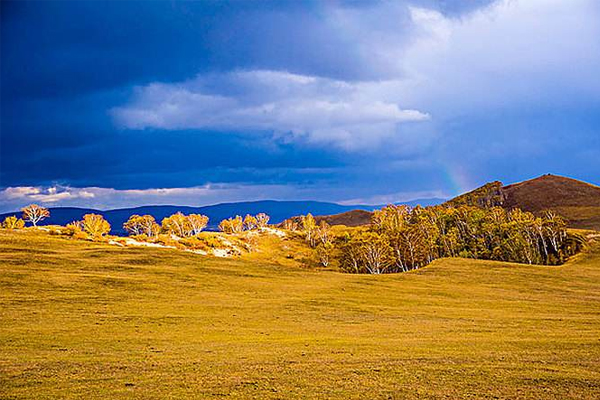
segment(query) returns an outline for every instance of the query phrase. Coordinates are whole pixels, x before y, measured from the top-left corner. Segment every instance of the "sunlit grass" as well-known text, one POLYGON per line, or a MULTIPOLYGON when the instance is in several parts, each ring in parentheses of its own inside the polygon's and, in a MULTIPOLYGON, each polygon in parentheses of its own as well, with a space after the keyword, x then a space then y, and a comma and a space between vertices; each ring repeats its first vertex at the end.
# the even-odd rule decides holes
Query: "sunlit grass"
POLYGON ((41 233, 0 231, 0 398, 178 398, 201 397, 264 398, 482 398, 575 399, 600 397, 600 245, 560 267, 529 266, 485 261, 443 259, 412 273, 382 276, 351 275, 302 267, 302 260, 309 256, 301 242, 270 240, 261 244, 266 250, 236 259, 219 259, 169 249, 123 248, 97 243, 70 240, 41 233))

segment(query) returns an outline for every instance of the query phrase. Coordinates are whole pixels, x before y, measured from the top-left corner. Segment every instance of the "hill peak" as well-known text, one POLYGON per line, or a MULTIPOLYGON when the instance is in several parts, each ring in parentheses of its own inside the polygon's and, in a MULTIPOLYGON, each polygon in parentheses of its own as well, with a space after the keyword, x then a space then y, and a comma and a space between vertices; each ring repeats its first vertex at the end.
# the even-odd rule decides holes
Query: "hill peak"
POLYGON ((600 229, 600 187, 576 179, 550 174, 546 174, 535 178, 505 186, 499 181, 491 182, 472 191, 459 196, 451 200, 446 204, 455 206, 460 205, 475 205, 481 207, 487 207, 500 206, 506 209, 519 208, 523 210, 538 214, 545 210, 551 209, 556 211, 567 219, 572 227, 600 229))
POLYGON ((505 188, 508 188, 525 185, 550 184, 572 185, 579 186, 583 186, 595 188, 600 188, 595 185, 572 178, 567 177, 548 173, 525 181, 519 182, 505 186, 505 188))

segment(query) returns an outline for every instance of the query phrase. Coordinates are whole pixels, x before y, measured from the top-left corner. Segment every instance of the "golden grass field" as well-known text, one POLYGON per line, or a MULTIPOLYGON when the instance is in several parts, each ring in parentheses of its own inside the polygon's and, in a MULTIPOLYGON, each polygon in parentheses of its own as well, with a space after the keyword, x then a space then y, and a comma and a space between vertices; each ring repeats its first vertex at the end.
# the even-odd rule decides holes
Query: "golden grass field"
MULTIPOLYGON (((442 259, 416 272, 381 276, 359 276, 306 268, 271 251, 235 259, 221 259, 165 249, 121 248, 105 244, 71 240, 34 231, 10 232, 0 229, 0 399, 35 398, 131 399, 207 398, 440 399, 482 398, 523 399, 600 399, 600 244, 561 267, 536 266, 458 259, 442 259)), ((293 243, 271 243, 296 251, 293 243)))

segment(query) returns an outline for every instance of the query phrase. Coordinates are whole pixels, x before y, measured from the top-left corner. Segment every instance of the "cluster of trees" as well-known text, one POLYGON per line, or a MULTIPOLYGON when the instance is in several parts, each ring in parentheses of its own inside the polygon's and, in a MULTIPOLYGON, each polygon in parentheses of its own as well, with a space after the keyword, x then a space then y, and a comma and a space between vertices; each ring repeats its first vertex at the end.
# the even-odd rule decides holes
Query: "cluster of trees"
MULTIPOLYGON (((163 232, 171 234, 181 238, 191 237, 199 234, 207 226, 209 219, 207 216, 200 214, 193 214, 185 215, 180 212, 176 213, 163 219, 161 223, 163 232)), ((151 216, 144 216, 149 217, 153 219, 151 216)))
MULTIPOLYGON (((74 237, 99 239, 109 233, 111 228, 110 224, 106 221, 102 215, 94 214, 85 214, 82 220, 69 223, 66 227, 66 233, 74 237)), ((37 226, 39 222, 49 217, 51 212, 46 208, 36 204, 32 204, 21 209, 22 213, 22 219, 15 216, 9 216, 2 222, 2 227, 6 229, 20 229, 24 228, 26 222, 30 222, 33 226, 37 226)))
POLYGON ((123 228, 128 232, 130 236, 140 236, 146 238, 157 238, 160 233, 170 234, 179 238, 188 238, 197 235, 205 229, 208 224, 209 219, 206 215, 198 214, 192 214, 186 215, 180 212, 178 212, 170 216, 164 218, 159 225, 152 215, 133 215, 123 224, 123 228))
POLYGON ((37 226, 37 223, 49 217, 50 213, 48 209, 43 207, 36 204, 32 204, 28 206, 21 209, 22 214, 22 218, 17 218, 16 216, 12 216, 6 217, 2 223, 2 227, 6 229, 20 229, 24 227, 26 222, 30 222, 33 226, 37 226))
MULTIPOLYGON (((565 222, 556 214, 550 211, 539 217, 519 209, 507 211, 499 207, 485 209, 472 206, 412 208, 401 205, 391 205, 374 212, 370 228, 349 231, 334 240, 328 234, 322 244, 333 243, 329 248, 316 248, 319 259, 325 252, 330 260, 333 246, 341 268, 347 272, 376 274, 408 271, 422 267, 441 257, 461 257, 525 263, 554 265, 563 263, 566 258, 580 250, 583 241, 574 236, 567 234, 565 222)), ((311 216, 302 217, 302 227, 306 239, 313 247, 317 247, 318 238, 323 237, 311 216)))
MULTIPOLYGON (((197 235, 205 229, 209 221, 209 217, 201 214, 193 214, 185 215, 180 212, 176 213, 163 219, 160 226, 151 215, 132 215, 129 219, 123 226, 126 231, 131 235, 144 235, 148 237, 156 237, 160 233, 167 233, 182 238, 187 238, 197 235)), ((235 217, 222 220, 218 228, 225 233, 239 233, 259 229, 266 227, 270 219, 268 215, 264 213, 260 213, 254 216, 248 214, 243 218, 239 215, 235 217)))
POLYGON ((254 230, 261 229, 267 226, 270 218, 266 213, 260 213, 254 216, 248 214, 243 218, 238 215, 232 218, 225 219, 220 222, 219 226, 219 230, 225 233, 240 233, 244 231, 249 231, 254 230))
POLYGON ((149 238, 156 238, 161 233, 169 234, 181 238, 186 238, 198 235, 201 231, 205 229, 209 220, 208 216, 200 214, 192 214, 186 215, 180 212, 178 212, 170 216, 164 218, 159 225, 152 215, 133 215, 123 224, 123 228, 132 236, 141 236, 149 238))
MULTIPOLYGON (((180 211, 170 216, 163 219, 160 226, 152 215, 132 215, 123 225, 124 230, 131 236, 144 236, 150 238, 155 238, 161 233, 171 234, 180 238, 186 238, 198 235, 207 227, 209 220, 208 216, 200 214, 183 215, 180 211)), ((94 238, 102 237, 110 232, 110 224, 99 214, 86 214, 81 221, 75 221, 67 225, 68 232, 73 235, 83 236, 87 235, 94 238)), ((270 218, 266 213, 259 213, 255 215, 246 215, 243 219, 240 215, 223 220, 218 226, 221 231, 227 233, 237 233, 254 230, 261 229, 268 225, 270 218)), ((22 219, 12 216, 5 218, 1 226, 7 229, 19 229, 25 227, 25 222, 29 222, 34 226, 44 219, 50 216, 49 209, 33 204, 22 209, 22 219)))
MULTIPOLYGON (((374 212, 369 228, 349 230, 340 236, 333 235, 331 227, 324 221, 317 223, 311 214, 287 221, 292 225, 283 227, 292 230, 301 230, 307 243, 314 249, 320 263, 327 268, 335 258, 343 270, 348 272, 377 274, 407 271, 420 268, 441 257, 461 257, 535 264, 555 265, 563 263, 567 258, 580 250, 585 241, 575 235, 567 234, 565 221, 554 212, 548 210, 541 217, 518 209, 508 211, 500 207, 483 208, 464 204, 453 206, 418 207, 412 208, 402 205, 390 205, 374 212)), ((181 238, 189 238, 197 235, 208 225, 209 217, 199 214, 185 215, 179 212, 163 219, 159 225, 151 215, 132 215, 122 227, 131 235, 156 239, 161 232, 181 238)), ((75 221, 67 225, 67 233, 75 237, 98 239, 108 234, 112 226, 100 214, 86 214, 81 221, 75 221)), ((225 233, 237 233, 265 228, 270 218, 265 212, 254 215, 238 216, 221 221, 218 228, 225 233)), ((46 208, 33 204, 22 209, 22 219, 14 216, 6 217, 1 226, 7 229, 21 229, 28 221, 34 226, 51 214, 46 208)))

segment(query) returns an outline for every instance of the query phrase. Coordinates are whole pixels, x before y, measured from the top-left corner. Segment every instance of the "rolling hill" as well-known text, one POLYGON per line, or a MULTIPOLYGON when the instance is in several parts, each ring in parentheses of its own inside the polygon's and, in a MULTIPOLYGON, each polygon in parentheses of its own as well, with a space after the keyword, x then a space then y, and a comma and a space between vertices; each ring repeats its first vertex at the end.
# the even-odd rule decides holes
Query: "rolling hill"
POLYGON ((373 212, 364 210, 353 210, 342 213, 332 215, 320 216, 314 217, 317 223, 324 221, 333 226, 336 225, 343 225, 351 227, 366 225, 370 223, 373 212))
POLYGON ((303 261, 299 248, 304 242, 273 236, 273 251, 249 254, 237 259, 202 256, 172 249, 124 248, 98 242, 71 240, 34 230, 0 232, 0 399, 141 399, 214 398, 247 399, 600 399, 600 242, 559 268, 457 258, 437 260, 426 268, 403 274, 372 276, 293 266, 303 261))

